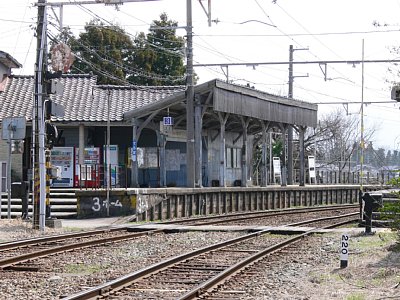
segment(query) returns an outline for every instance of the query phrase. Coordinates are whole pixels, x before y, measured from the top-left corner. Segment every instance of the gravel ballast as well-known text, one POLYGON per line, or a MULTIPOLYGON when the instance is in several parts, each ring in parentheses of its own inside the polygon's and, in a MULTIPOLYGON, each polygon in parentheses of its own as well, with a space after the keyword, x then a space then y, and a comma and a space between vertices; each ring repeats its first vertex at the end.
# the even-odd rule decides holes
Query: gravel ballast
MULTIPOLYGON (((257 275, 234 281, 234 286, 226 285, 227 289, 244 291, 238 299, 341 299, 352 300, 375 299, 400 299, 400 271, 400 255, 395 249, 396 234, 388 231, 379 232, 371 236, 365 236, 354 228, 348 230, 350 237, 349 267, 343 269, 339 269, 340 232, 334 232, 321 235, 314 235, 303 240, 301 244, 285 249, 285 255, 272 256, 259 262, 252 267, 257 275)), ((0 299, 57 299, 61 297, 104 282, 145 267, 157 262, 162 258, 172 257, 189 251, 242 235, 238 232, 187 232, 185 233, 151 235, 128 241, 61 254, 34 262, 42 268, 37 272, 19 272, 2 270, 0 280, 0 299)), ((18 220, 2 220, 0 222, 0 242, 33 237, 41 234, 31 229, 30 225, 18 220)), ((53 234, 68 231, 68 227, 60 229, 46 229, 46 234, 53 234)))

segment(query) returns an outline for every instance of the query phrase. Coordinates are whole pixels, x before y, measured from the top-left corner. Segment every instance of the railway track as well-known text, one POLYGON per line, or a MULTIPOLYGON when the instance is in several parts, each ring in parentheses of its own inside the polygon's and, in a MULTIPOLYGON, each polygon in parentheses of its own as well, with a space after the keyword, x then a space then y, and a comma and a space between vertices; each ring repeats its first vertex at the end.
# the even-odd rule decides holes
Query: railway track
MULTIPOLYGON (((78 299, 192 299, 203 298, 234 275, 261 259, 292 244, 300 241, 305 237, 318 231, 318 229, 311 229, 302 234, 297 234, 289 238, 270 236, 268 230, 247 234, 243 236, 206 247, 169 259, 103 284, 63 298, 69 300, 78 299)), ((300 225, 313 224, 322 228, 330 228, 342 225, 358 219, 358 212, 344 215, 334 216, 303 221, 300 225), (341 219, 340 223, 335 219, 341 219)), ((294 227, 300 223, 288 224, 294 227)))
POLYGON ((31 239, 0 244, 0 253, 2 258, 0 260, 0 269, 9 269, 21 271, 37 271, 40 267, 33 264, 32 260, 56 254, 99 245, 137 238, 141 236, 150 234, 161 233, 163 230, 155 230, 144 232, 130 233, 124 228, 114 228, 107 230, 87 231, 80 233, 68 234, 31 239))
MULTIPOLYGON (((37 265, 33 262, 37 259, 60 253, 101 245, 137 238, 144 235, 162 233, 163 229, 158 229, 132 233, 127 231, 127 227, 120 227, 101 230, 88 231, 36 238, 4 243, 0 243, 0 269, 4 269, 20 271, 36 271, 40 269, 40 265, 37 265)), ((172 221, 164 223, 185 223, 194 226, 217 224, 241 221, 246 220, 247 214, 244 213, 239 216, 237 214, 233 215, 218 217, 220 216, 213 216, 204 218, 179 220, 172 221)), ((258 212, 249 213, 247 219, 279 217, 284 215, 303 214, 311 211, 307 208, 308 209, 293 209, 286 211, 272 212, 266 212, 262 213, 258 212)), ((353 209, 357 207, 353 205, 347 207, 337 206, 322 208, 312 209, 313 212, 328 212, 339 209, 353 209)), ((297 222, 290 226, 297 226, 307 223, 297 222)))
POLYGON ((216 215, 203 217, 199 217, 175 220, 161 222, 158 224, 186 224, 195 226, 206 225, 228 224, 231 225, 234 223, 240 224, 241 221, 247 222, 250 220, 261 220, 261 222, 267 218, 286 216, 290 216, 307 214, 312 213, 320 213, 329 212, 337 210, 343 211, 352 210, 356 210, 360 208, 359 204, 353 205, 347 205, 337 205, 321 207, 315 207, 283 209, 271 211, 260 211, 252 212, 236 213, 225 215, 216 215))

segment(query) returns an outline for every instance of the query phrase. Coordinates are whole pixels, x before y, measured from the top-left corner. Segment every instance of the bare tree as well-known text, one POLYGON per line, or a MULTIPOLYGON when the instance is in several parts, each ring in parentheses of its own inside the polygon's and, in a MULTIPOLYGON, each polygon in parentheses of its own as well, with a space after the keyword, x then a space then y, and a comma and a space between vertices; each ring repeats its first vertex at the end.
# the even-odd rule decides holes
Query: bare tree
MULTIPOLYGON (((351 158, 354 152, 359 150, 361 140, 360 139, 361 132, 360 125, 360 118, 356 115, 346 115, 339 109, 322 116, 315 130, 309 130, 306 134, 305 143, 306 153, 310 152, 316 155, 316 158, 322 168, 324 167, 341 172, 347 167, 350 171, 351 165, 351 158)), ((375 129, 373 128, 364 131, 364 140, 370 140, 373 136, 375 129)))

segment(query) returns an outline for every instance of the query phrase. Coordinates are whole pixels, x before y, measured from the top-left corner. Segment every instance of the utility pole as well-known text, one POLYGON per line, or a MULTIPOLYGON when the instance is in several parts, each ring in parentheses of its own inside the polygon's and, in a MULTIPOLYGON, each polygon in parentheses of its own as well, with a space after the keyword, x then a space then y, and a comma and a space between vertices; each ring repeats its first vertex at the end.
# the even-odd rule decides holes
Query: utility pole
POLYGON ((364 172, 364 146, 365 148, 364 141, 364 115, 363 117, 364 111, 364 38, 362 41, 362 73, 361 94, 361 107, 360 111, 361 117, 361 121, 360 128, 361 126, 360 140, 361 138, 360 147, 361 147, 360 152, 360 157, 361 155, 360 162, 360 174, 361 178, 360 185, 360 189, 361 195, 363 192, 364 172))
MULTIPOLYGON (((287 184, 292 186, 293 182, 293 127, 289 125, 288 132, 288 144, 287 148, 288 148, 287 171, 287 184)), ((293 88, 294 78, 297 77, 308 77, 308 73, 307 76, 294 76, 293 73, 293 54, 295 50, 308 50, 308 48, 296 49, 293 48, 293 45, 290 45, 289 50, 289 72, 288 93, 288 97, 289 99, 293 99, 293 88)), ((304 163, 304 160, 303 162, 300 163, 304 163)))
POLYGON ((186 97, 187 137, 187 148, 186 152, 187 166, 187 187, 195 187, 195 164, 194 153, 195 149, 194 144, 195 140, 194 129, 194 97, 193 74, 193 45, 192 22, 192 0, 187 0, 187 24, 186 28, 187 32, 187 62, 186 71, 187 75, 186 82, 187 88, 186 93, 186 97))
POLYGON ((37 35, 37 52, 35 70, 35 83, 34 106, 34 110, 32 126, 33 142, 33 173, 33 185, 32 189, 33 193, 33 205, 34 209, 33 220, 33 228, 44 232, 45 224, 45 202, 46 190, 45 186, 46 180, 45 149, 45 135, 44 110, 44 96, 46 95, 45 74, 47 67, 47 23, 46 0, 39 0, 38 4, 44 4, 38 6, 38 16, 36 33, 37 35))
MULTIPOLYGON (((293 127, 289 125, 288 132, 288 156, 287 177, 287 181, 288 185, 292 185, 293 183, 293 127)), ((288 93, 288 97, 289 99, 293 99, 293 84, 294 80, 293 73, 293 45, 290 45, 289 50, 289 74, 288 93)))

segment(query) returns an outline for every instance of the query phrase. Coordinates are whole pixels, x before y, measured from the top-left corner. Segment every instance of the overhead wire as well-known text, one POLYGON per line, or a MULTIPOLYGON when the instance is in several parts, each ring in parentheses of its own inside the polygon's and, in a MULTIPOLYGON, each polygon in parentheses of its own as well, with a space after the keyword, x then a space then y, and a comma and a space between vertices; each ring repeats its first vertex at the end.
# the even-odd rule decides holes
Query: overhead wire
MULTIPOLYGON (((294 18, 285 10, 278 4, 274 2, 283 12, 300 26, 307 32, 307 35, 309 35, 315 39, 335 55, 340 57, 339 55, 323 43, 317 38, 316 38, 315 34, 310 33, 303 25, 294 18)), ((278 27, 276 27, 279 31, 285 35, 293 41, 294 41, 299 45, 301 46, 301 44, 294 40, 290 35, 285 33, 278 27)), ((267 17, 271 22, 273 22, 272 21, 269 16, 261 6, 258 2, 257 0, 254 0, 258 5, 262 11, 267 17)), ((347 78, 347 76, 339 71, 332 67, 330 67, 334 70, 343 78, 347 78)), ((313 52, 309 50, 309 51, 313 56, 318 58, 318 56, 313 53, 313 52)), ((367 89, 370 87, 364 87, 367 89)), ((372 78, 375 76, 371 76, 372 78)))
MULTIPOLYGON (((269 16, 262 7, 261 8, 264 12, 268 19, 269 20, 270 20, 272 24, 273 22, 269 16)), ((261 6, 260 3, 256 1, 257 5, 261 6)), ((98 14, 95 14, 96 17, 99 17, 98 14)), ((222 52, 218 52, 222 55, 224 54, 222 52)), ((284 34, 284 36, 286 36, 289 34, 284 34)), ((141 20, 137 18, 138 20, 142 21, 144 20, 141 20)), ((316 35, 314 34, 309 34, 312 35, 316 35)), ((104 18, 101 19, 105 20, 104 18)), ((222 74, 221 72, 218 73, 222 74)), ((391 30, 386 30, 389 31, 391 30)), ((378 31, 381 32, 383 31, 378 31)), ((127 13, 126 15, 128 15, 127 13)))
MULTIPOLYGON (((162 94, 162 91, 155 90, 150 86, 135 85, 125 79, 119 78, 114 75, 99 68, 95 65, 91 63, 91 62, 76 54, 74 54, 75 56, 92 69, 99 74, 120 83, 124 86, 126 86, 138 89, 138 90, 147 91, 158 94, 162 94)), ((53 41, 54 42, 59 42, 55 36, 48 32, 49 39, 53 41)), ((81 72, 84 73, 83 71, 77 68, 73 64, 72 68, 77 69, 81 72)), ((178 86, 173 86, 176 87, 180 87, 178 86)))
MULTIPOLYGON (((332 53, 339 57, 342 57, 339 55, 329 47, 327 46, 318 39, 315 34, 311 34, 303 25, 290 15, 287 11, 282 8, 279 4, 275 3, 283 12, 300 26, 316 40, 327 49, 332 53)), ((374 91, 375 93, 379 93, 383 94, 382 92, 369 86, 365 86, 364 89, 374 91)), ((382 78, 379 78, 374 75, 375 74, 367 73, 368 78, 372 78, 376 80, 382 80, 382 78)), ((398 28, 397 30, 374 31, 370 31, 375 33, 399 31, 398 28)), ((340 72, 336 69, 332 67, 331 68, 346 78, 346 77, 347 76, 340 72)), ((361 85, 356 83, 356 86, 360 87, 361 89, 361 85)), ((318 58, 317 56, 310 51, 313 55, 313 56, 318 58)), ((384 65, 384 63, 380 63, 379 65, 384 65)))
MULTIPOLYGON (((25 65, 28 58, 28 54, 29 55, 33 40, 34 40, 34 36, 32 33, 31 39, 29 45, 29 46, 26 51, 25 58, 24 56, 24 61, 22 65, 24 66, 25 65)), ((20 76, 22 73, 23 69, 21 68, 19 72, 20 76)))
MULTIPOLYGON (((169 54, 178 56, 183 57, 183 54, 175 51, 171 51, 170 49, 151 43, 147 40, 143 39, 139 36, 134 36, 128 32, 124 31, 124 33, 131 37, 135 39, 139 39, 140 41, 145 43, 152 47, 153 47, 160 50, 165 51, 169 54)), ((103 22, 108 25, 111 26, 110 30, 114 30, 117 26, 114 24, 103 18, 88 8, 83 6, 84 5, 79 5, 80 8, 87 13, 96 19, 103 22)), ((176 43, 176 41, 170 40, 166 40, 155 37, 152 37, 159 40, 164 41, 175 43, 176 43)))
MULTIPOLYGON (((22 24, 22 22, 18 23, 20 24, 17 37, 14 48, 13 53, 14 53, 16 49, 18 44, 21 31, 22 27, 23 22, 22 24)), ((25 19, 26 13, 28 6, 28 5, 25 8, 23 16, 23 19, 25 19)), ((31 0, 27 0, 28 4, 29 2, 31 0)))
MULTIPOLYGON (((85 7, 82 7, 82 10, 83 9, 91 15, 91 16, 108 23, 108 24, 112 24, 110 22, 99 16, 95 13, 89 9, 85 7)), ((170 31, 172 32, 172 30, 168 29, 159 29, 167 32, 170 31)), ((212 71, 220 75, 224 72, 212 71)), ((239 78, 235 78, 232 80, 244 80, 240 78, 239 78)), ((250 83, 257 84, 254 82, 252 82, 248 80, 246 81, 250 83)), ((217 51, 215 48, 214 49, 209 52, 216 51, 217 51)), ((160 39, 158 40, 166 41, 168 41, 164 39, 160 39)), ((224 54, 220 52, 220 56, 224 54)), ((149 44, 152 46, 154 46, 154 44, 149 44)), ((149 41, 145 40, 146 43, 149 43, 147 42, 149 41)), ((225 54, 225 58, 227 57, 225 54)), ((270 74, 267 75, 271 76, 270 74)), ((166 48, 162 49, 165 50, 165 49, 166 48)), ((174 42, 173 40, 172 42, 174 42)), ((199 46, 198 44, 197 46, 199 46)), ((205 46, 204 48, 206 48, 205 46)), ((208 50, 210 50, 209 48, 208 50)), ((279 85, 281 85, 280 83, 279 85)))
MULTIPOLYGON (((337 56, 340 57, 338 54, 323 43, 314 35, 311 34, 309 30, 293 17, 285 10, 275 1, 274 4, 280 8, 285 14, 297 24, 304 30, 308 33, 309 33, 312 38, 313 38, 326 48, 332 53, 337 56)), ((334 70, 339 74, 340 74, 340 76, 348 79, 346 75, 341 72, 340 72, 333 67, 330 67, 334 70)), ((307 48, 307 49, 309 53, 318 59, 321 59, 309 49, 307 48)), ((307 47, 302 46, 304 48, 306 48, 307 47)), ((290 39, 294 40, 293 38, 290 39)), ((297 43, 298 44, 300 45, 301 44, 297 43)), ((254 0, 256 1, 258 0, 254 0)))
MULTIPOLYGON (((204 43, 208 46, 204 46, 195 42, 194 45, 198 48, 204 49, 206 51, 218 57, 224 58, 231 62, 236 61, 245 62, 244 60, 231 56, 220 51, 200 37, 198 38, 204 43)), ((266 73, 265 71, 261 71, 260 69, 264 70, 265 69, 281 72, 287 72, 274 67, 269 66, 267 67, 261 65, 259 69, 258 66, 255 71, 273 78, 277 79, 281 82, 281 78, 270 73, 266 73)), ((246 79, 241 78, 243 77, 236 77, 231 74, 228 76, 231 78, 230 82, 237 81, 244 81, 256 85, 266 85, 264 86, 277 85, 282 86, 283 83, 272 84, 268 84, 260 82, 256 82, 246 79)), ((211 67, 206 67, 208 70, 212 70, 218 74, 226 77, 225 73, 221 71, 217 71, 211 67)))
POLYGON ((255 37, 284 37, 291 36, 295 37, 320 36, 341 35, 345 35, 376 34, 387 33, 400 32, 400 29, 387 29, 385 30, 381 30, 359 31, 350 31, 332 32, 300 33, 292 33, 270 34, 251 34, 253 33, 245 34, 195 34, 195 36, 208 37, 228 37, 226 38, 238 37, 242 38, 246 37, 250 38, 255 37))
POLYGON ((35 22, 33 21, 26 21, 20 20, 10 19, 6 19, 0 18, 0 21, 5 22, 10 22, 24 24, 22 23, 29 24, 35 24, 35 22))

